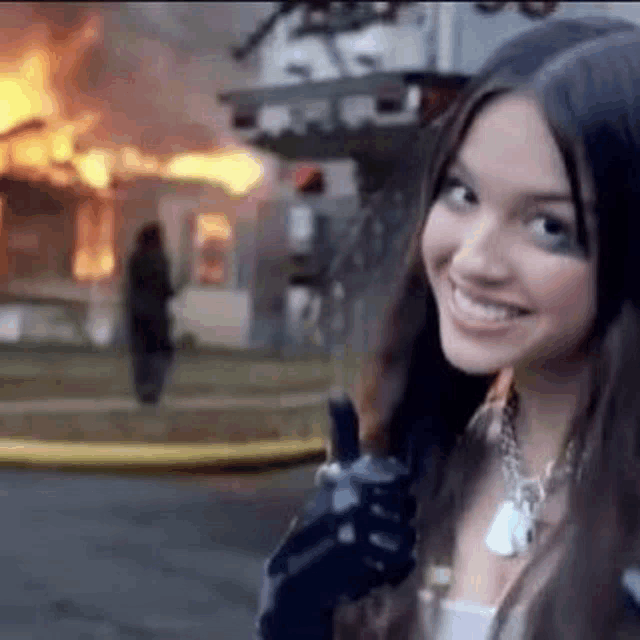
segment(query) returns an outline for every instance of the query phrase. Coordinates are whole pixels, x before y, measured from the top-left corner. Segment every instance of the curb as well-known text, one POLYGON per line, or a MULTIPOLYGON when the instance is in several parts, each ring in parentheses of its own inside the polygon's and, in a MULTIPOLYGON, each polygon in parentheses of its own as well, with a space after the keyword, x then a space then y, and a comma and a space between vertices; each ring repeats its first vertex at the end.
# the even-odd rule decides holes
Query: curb
POLYGON ((86 443, 22 440, 6 438, 0 440, 0 465, 39 467, 60 467, 94 469, 176 470, 203 467, 223 469, 234 468, 252 468, 294 463, 322 456, 326 451, 325 438, 313 437, 305 439, 291 440, 261 441, 239 444, 183 444, 149 443, 132 444, 126 443, 86 443))
MULTIPOLYGON (((48 467, 111 470, 174 470, 204 468, 211 469, 254 469, 272 466, 293 464, 311 458, 320 458, 327 452, 324 438, 315 436, 310 438, 254 441, 246 443, 188 443, 126 442, 78 442, 9 438, 0 438, 0 466, 48 467)), ((322 405, 328 398, 327 391, 263 396, 240 397, 214 396, 188 398, 167 396, 154 410, 193 409, 238 409, 255 408, 269 410, 322 405)), ((133 399, 124 396, 98 399, 76 398, 30 400, 26 401, 0 402, 0 414, 49 414, 75 412, 84 413, 117 411, 148 412, 150 408, 142 407, 133 399)))

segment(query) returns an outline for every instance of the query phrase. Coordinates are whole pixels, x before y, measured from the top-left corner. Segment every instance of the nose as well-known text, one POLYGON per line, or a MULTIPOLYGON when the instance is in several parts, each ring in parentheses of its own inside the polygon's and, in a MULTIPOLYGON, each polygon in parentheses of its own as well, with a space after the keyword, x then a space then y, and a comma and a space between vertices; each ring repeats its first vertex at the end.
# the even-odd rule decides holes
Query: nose
POLYGON ((503 236, 499 222, 495 216, 485 215, 479 217, 466 230, 462 237, 461 242, 453 257, 452 264, 452 269, 461 279, 487 285, 503 284, 509 277, 509 270, 503 244, 503 236))

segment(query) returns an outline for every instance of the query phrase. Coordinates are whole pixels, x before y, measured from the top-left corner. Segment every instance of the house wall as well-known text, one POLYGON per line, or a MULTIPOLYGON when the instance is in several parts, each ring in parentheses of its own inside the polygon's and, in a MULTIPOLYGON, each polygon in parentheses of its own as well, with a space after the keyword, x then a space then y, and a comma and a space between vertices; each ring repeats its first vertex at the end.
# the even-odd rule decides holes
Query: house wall
POLYGON ((172 303, 171 307, 175 317, 174 336, 177 338, 185 334, 194 334, 199 345, 222 345, 240 348, 250 347, 250 332, 252 312, 251 296, 249 290, 215 290, 195 286, 191 286, 172 303))
POLYGON ((189 218, 200 213, 221 213, 227 216, 233 230, 233 238, 229 256, 229 277, 224 285, 199 285, 195 279, 180 291, 170 305, 174 318, 174 335, 177 339, 188 333, 194 336, 198 344, 207 345, 223 344, 228 346, 249 347, 252 308, 249 290, 251 275, 255 211, 256 202, 248 198, 236 203, 220 190, 202 186, 188 187, 166 187, 159 199, 158 216, 164 226, 167 239, 167 250, 171 263, 174 283, 178 284, 185 271, 193 271, 195 256, 189 230, 189 218))
POLYGON ((73 200, 25 182, 7 181, 6 196, 6 209, 4 213, 4 229, 7 233, 8 275, 10 280, 41 279, 70 279, 73 244, 73 200))

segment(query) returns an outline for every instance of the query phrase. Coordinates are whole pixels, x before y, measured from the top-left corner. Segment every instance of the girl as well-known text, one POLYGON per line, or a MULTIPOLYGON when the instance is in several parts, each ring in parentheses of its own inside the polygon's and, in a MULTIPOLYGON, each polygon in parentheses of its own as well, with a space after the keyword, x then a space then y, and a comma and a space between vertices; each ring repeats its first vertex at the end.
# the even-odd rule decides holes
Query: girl
POLYGON ((141 403, 148 404, 156 404, 159 400, 173 353, 173 346, 171 341, 168 302, 175 293, 170 282, 168 260, 164 252, 161 227, 159 223, 149 223, 140 230, 137 237, 136 248, 129 260, 127 274, 127 307, 135 391, 141 403))
MULTIPOLYGON (((640 227, 640 31, 629 22, 595 19, 549 21, 501 47, 440 124, 438 151, 424 181, 422 212, 405 277, 377 353, 364 373, 358 407, 360 444, 369 453, 334 474, 330 484, 326 465, 319 495, 329 496, 311 510, 267 566, 260 621, 287 618, 287 584, 296 584, 296 615, 319 623, 320 600, 338 606, 332 628, 318 638, 417 638, 447 640, 498 638, 580 639, 640 637, 640 590, 633 587, 640 561, 640 393, 640 292, 636 245, 640 227), (407 471, 418 501, 416 569, 413 573, 405 550, 413 544, 407 471), (320 522, 329 541, 322 553, 311 532, 320 522), (297 557, 278 574, 272 562, 297 557), (385 533, 387 554, 373 553, 385 533), (335 559, 348 556, 351 560, 342 573, 335 559), (347 606, 327 592, 358 601, 347 606), (304 573, 315 576, 305 589, 304 573)), ((264 633, 263 637, 305 637, 297 634, 264 633)))

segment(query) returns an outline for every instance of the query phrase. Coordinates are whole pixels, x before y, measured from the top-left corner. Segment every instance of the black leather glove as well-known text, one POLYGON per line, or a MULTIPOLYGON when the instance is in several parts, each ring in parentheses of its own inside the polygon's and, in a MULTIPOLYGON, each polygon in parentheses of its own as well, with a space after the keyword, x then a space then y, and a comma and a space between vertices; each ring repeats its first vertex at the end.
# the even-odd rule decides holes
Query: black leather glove
POLYGON ((357 423, 352 406, 334 402, 329 404, 332 416, 339 429, 337 452, 341 459, 321 466, 316 476, 317 492, 300 517, 294 521, 283 543, 267 561, 263 578, 260 609, 257 620, 258 640, 308 639, 315 638, 329 640, 332 636, 333 610, 340 602, 357 600, 385 583, 396 585, 403 581, 415 567, 413 551, 416 537, 415 530, 411 524, 416 508, 415 497, 410 494, 411 478, 407 468, 397 459, 357 455, 357 423))

